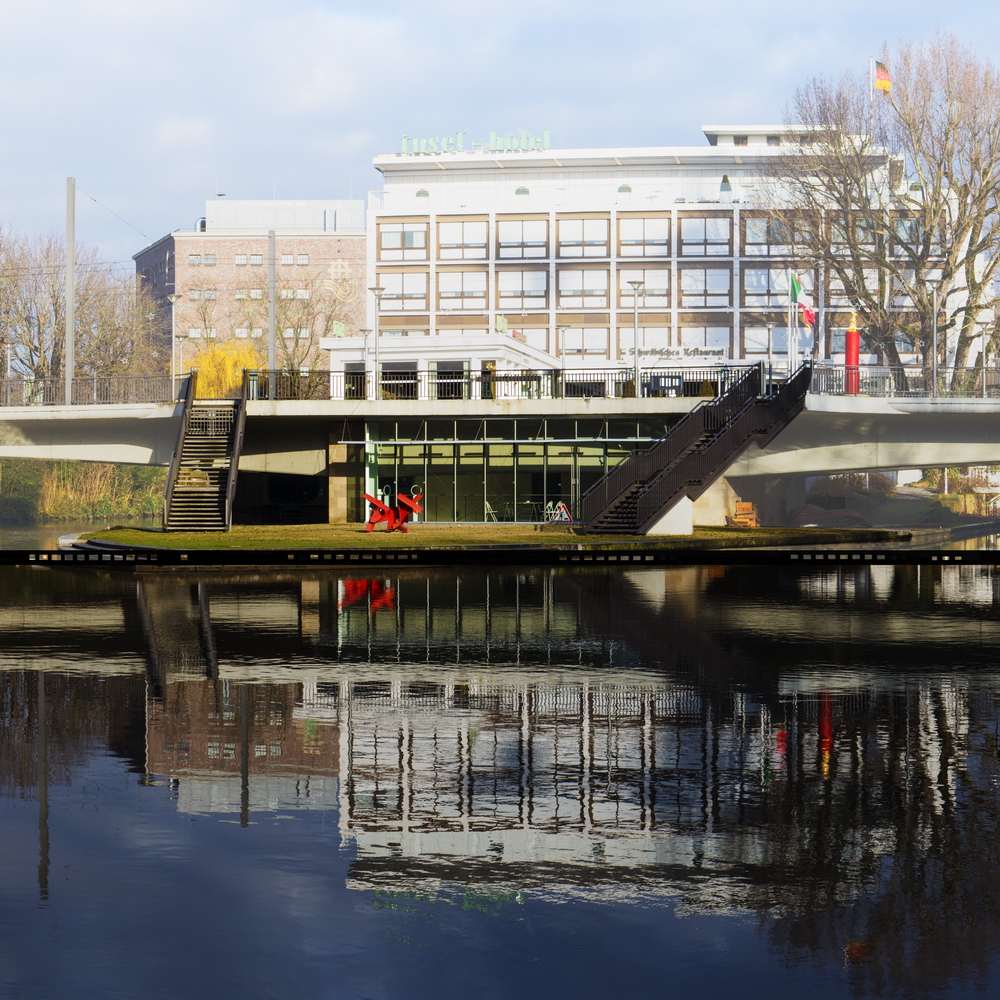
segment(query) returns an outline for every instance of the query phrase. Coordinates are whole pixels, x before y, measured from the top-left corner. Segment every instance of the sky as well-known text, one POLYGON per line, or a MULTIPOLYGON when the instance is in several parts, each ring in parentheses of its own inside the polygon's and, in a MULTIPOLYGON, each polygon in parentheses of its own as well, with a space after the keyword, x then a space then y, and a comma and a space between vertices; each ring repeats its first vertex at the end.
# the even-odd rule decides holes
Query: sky
POLYGON ((778 124, 795 89, 813 76, 863 71, 884 42, 929 39, 937 29, 951 32, 983 58, 1000 62, 1000 7, 977 0, 942 5, 939 0, 814 2, 634 0, 504 0, 499 4, 468 0, 164 0, 155 4, 118 0, 0 0, 4 56, 0 63, 0 134, 5 139, 0 169, 0 226, 28 233, 64 232, 66 177, 77 179, 77 240, 98 246, 104 258, 131 267, 130 256, 172 230, 191 227, 208 198, 349 198, 382 186, 371 157, 400 149, 400 137, 550 131, 554 148, 701 144, 703 124, 778 124))

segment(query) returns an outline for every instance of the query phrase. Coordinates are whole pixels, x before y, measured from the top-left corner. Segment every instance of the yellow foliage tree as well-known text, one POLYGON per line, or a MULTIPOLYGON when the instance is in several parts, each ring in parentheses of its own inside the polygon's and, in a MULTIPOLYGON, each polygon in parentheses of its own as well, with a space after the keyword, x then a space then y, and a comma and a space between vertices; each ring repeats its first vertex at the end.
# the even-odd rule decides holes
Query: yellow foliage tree
POLYGON ((265 358, 250 341, 231 341, 202 349, 197 356, 192 367, 198 370, 196 390, 197 397, 205 399, 219 399, 232 397, 240 391, 244 369, 259 370, 266 366, 265 358))

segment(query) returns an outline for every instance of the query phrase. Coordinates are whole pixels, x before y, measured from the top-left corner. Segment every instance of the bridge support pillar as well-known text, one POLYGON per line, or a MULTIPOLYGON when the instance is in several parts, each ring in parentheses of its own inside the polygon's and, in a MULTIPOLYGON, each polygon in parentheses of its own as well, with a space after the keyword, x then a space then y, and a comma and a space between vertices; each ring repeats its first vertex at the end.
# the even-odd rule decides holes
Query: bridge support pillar
POLYGON ((693 535, 694 520, 693 515, 694 504, 686 495, 654 525, 646 534, 653 535, 693 535))

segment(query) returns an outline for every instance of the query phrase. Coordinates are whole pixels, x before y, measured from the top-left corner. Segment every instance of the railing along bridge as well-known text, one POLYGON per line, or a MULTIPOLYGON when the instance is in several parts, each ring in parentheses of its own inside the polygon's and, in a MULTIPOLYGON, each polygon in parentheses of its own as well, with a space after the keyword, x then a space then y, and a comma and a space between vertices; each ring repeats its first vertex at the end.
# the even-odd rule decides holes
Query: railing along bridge
MULTIPOLYGON (((287 371, 246 371, 245 385, 235 386, 229 396, 236 399, 245 391, 247 400, 383 401, 526 400, 670 398, 717 398, 724 395, 752 369, 758 369, 765 395, 788 380, 786 373, 769 371, 765 363, 642 369, 637 383, 632 368, 592 368, 500 371, 383 370, 377 380, 374 372, 287 371)), ((921 366, 840 365, 815 362, 812 367, 810 394, 886 398, 927 398, 1000 399, 1000 368, 938 368, 936 372, 921 366)), ((178 402, 186 398, 189 376, 80 376, 73 380, 71 405, 121 405, 178 402)), ((67 404, 64 379, 0 378, 0 407, 59 406, 67 404)))

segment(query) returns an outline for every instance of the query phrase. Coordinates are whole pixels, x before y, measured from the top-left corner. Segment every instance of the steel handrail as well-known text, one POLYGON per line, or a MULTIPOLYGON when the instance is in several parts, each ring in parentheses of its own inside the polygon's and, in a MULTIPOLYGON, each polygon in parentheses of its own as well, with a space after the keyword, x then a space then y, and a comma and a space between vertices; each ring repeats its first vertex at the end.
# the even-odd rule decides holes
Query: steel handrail
POLYGON ((191 371, 186 380, 184 402, 176 446, 171 459, 164 496, 163 521, 163 529, 167 530, 170 510, 181 465, 181 459, 184 443, 188 432, 191 411, 196 392, 197 371, 191 371))
POLYGON ((802 410, 811 379, 811 364, 805 363, 792 377, 768 397, 749 401, 700 448, 685 453, 644 489, 637 499, 637 528, 643 534, 662 516, 664 509, 686 494, 693 500, 701 496, 732 462, 756 440, 765 443, 772 438, 802 410))
POLYGON ((665 436, 648 448, 635 450, 585 493, 580 500, 580 520, 587 524, 592 524, 631 489, 637 485, 646 482, 674 463, 705 435, 715 432, 732 419, 732 415, 757 398, 762 386, 762 371, 759 365, 746 370, 726 392, 716 399, 699 404, 678 421, 665 436))

